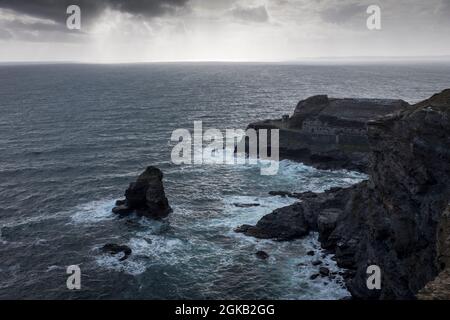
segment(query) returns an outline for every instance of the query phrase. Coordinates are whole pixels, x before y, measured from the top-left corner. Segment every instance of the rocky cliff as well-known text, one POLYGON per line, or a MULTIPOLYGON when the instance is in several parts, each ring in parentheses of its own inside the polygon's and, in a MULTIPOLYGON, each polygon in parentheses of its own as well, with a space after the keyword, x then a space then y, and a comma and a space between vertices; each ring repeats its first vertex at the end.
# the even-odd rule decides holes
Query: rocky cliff
POLYGON ((322 194, 305 194, 302 201, 291 206, 279 209, 261 219, 256 226, 242 226, 237 230, 251 236, 287 240, 299 238, 311 231, 318 231, 323 248, 333 252, 339 265, 348 269, 346 285, 354 298, 392 299, 411 299, 429 283, 425 290, 429 297, 433 296, 428 289, 438 286, 442 291, 449 280, 430 282, 440 273, 445 280, 450 263, 450 224, 449 220, 450 192, 450 89, 393 115, 368 122, 368 139, 371 151, 368 180, 347 189, 334 189, 322 194), (382 273, 382 290, 369 290, 366 285, 368 265, 379 265, 382 273))
POLYGON ((397 112, 407 107, 408 103, 401 100, 379 99, 342 99, 330 98, 325 95, 311 97, 305 100, 300 101, 291 117, 285 117, 281 120, 268 120, 252 123, 247 127, 258 130, 263 129, 280 129, 280 157, 300 161, 324 169, 339 169, 343 168, 361 171, 367 171, 369 149, 367 135, 367 122, 378 117, 397 112))

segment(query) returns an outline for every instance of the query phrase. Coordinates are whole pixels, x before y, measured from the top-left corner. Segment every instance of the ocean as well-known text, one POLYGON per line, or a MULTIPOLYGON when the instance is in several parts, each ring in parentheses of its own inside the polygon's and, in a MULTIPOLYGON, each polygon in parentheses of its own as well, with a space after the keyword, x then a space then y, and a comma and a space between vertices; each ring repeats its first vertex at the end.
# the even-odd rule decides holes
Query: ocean
MULTIPOLYGON (((349 295, 339 276, 333 280, 323 278, 309 279, 317 271, 306 251, 320 249, 316 234, 291 242, 250 239, 232 230, 243 223, 253 224, 274 209, 294 203, 293 199, 270 196, 268 191, 322 191, 331 187, 348 186, 367 178, 362 173, 345 171, 324 171, 287 160, 281 161, 278 175, 262 177, 259 165, 174 165, 169 157, 174 144, 170 140, 173 130, 182 128, 192 130, 194 121, 202 121, 204 129, 245 129, 248 123, 292 113, 298 101, 315 94, 327 94, 334 97, 399 98, 412 103, 426 98, 450 86, 450 63, 325 64, 163 63, 106 65, 68 64, 0 65, 0 257, 0 299, 339 299, 349 295), (163 170, 166 193, 173 211, 166 220, 156 221, 134 216, 121 218, 111 213, 115 200, 121 198, 130 182, 150 164, 163 170), (98 249, 107 243, 127 244, 134 251, 125 262, 103 253, 98 249), (68 291, 66 267, 79 264, 81 271, 81 291, 68 291), (261 249, 269 254, 268 260, 260 260, 254 254, 261 249), (258 203, 256 207, 240 207, 249 203, 258 203)), ((331 256, 320 253, 320 257, 331 270, 339 271, 331 256)))

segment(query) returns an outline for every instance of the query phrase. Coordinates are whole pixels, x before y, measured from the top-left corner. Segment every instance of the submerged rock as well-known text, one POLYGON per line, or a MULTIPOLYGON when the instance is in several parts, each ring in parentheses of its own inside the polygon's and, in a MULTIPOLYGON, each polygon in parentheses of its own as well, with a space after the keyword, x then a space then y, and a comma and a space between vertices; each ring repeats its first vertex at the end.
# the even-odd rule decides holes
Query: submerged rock
POLYGON ((126 205, 124 204, 120 205, 118 205, 112 209, 112 212, 116 214, 122 215, 126 215, 131 214, 134 210, 126 205))
POLYGON ((240 233, 246 233, 250 228, 254 228, 253 227, 252 225, 245 224, 240 226, 239 226, 233 230, 235 231, 233 232, 240 233))
POLYGON ((100 249, 104 252, 107 253, 114 255, 121 253, 123 253, 124 254, 122 258, 121 258, 118 260, 123 261, 125 260, 131 255, 132 251, 129 247, 125 245, 121 245, 110 243, 106 244, 100 249))
POLYGON ((269 195, 274 196, 288 197, 292 198, 301 199, 312 197, 316 197, 316 194, 312 192, 305 192, 297 193, 299 192, 280 191, 271 191, 270 190, 269 195))
POLYGON ((314 280, 318 278, 320 275, 321 274, 314 274, 310 276, 310 280, 314 280))
POLYGON ((118 200, 115 202, 115 206, 121 206, 126 205, 126 200, 118 200))
POLYGON ((292 193, 287 191, 271 191, 270 190, 269 195, 275 196, 288 197, 292 197, 292 193))
POLYGON ((255 255, 256 255, 256 257, 260 259, 265 260, 269 258, 269 254, 268 254, 264 251, 257 251, 255 255))
POLYGON ((324 277, 329 276, 330 276, 330 270, 326 267, 320 267, 319 270, 320 275, 324 277))
POLYGON ((257 207, 261 205, 258 203, 234 203, 232 204, 236 207, 244 208, 257 207))
POLYGON ((172 210, 165 195, 162 179, 163 179, 163 173, 158 168, 150 166, 137 178, 136 182, 131 183, 125 193, 125 200, 118 200, 115 207, 111 210, 117 214, 124 215, 136 212, 138 215, 152 218, 165 218, 172 210))

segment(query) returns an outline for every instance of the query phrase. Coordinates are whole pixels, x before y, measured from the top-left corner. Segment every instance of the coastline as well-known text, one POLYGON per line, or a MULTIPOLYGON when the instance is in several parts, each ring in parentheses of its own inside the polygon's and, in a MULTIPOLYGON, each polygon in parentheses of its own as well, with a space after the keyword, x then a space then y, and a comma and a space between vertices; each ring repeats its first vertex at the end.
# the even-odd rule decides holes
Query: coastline
MULTIPOLYGON (((449 265, 448 244, 448 211, 450 195, 450 148, 448 138, 450 134, 450 90, 446 90, 428 99, 394 114, 368 122, 368 140, 370 145, 369 180, 344 189, 336 188, 321 194, 308 193, 299 197, 302 201, 287 207, 281 208, 264 217, 254 226, 244 225, 236 230, 253 237, 287 241, 304 237, 312 231, 319 231, 321 246, 334 254, 339 266, 347 269, 346 284, 353 297, 363 299, 415 299, 417 293, 436 277, 441 271, 444 276, 449 265), (369 290, 366 285, 366 270, 369 265, 380 266, 383 276, 382 290, 369 290)), ((442 284, 446 281, 435 281, 442 284)))

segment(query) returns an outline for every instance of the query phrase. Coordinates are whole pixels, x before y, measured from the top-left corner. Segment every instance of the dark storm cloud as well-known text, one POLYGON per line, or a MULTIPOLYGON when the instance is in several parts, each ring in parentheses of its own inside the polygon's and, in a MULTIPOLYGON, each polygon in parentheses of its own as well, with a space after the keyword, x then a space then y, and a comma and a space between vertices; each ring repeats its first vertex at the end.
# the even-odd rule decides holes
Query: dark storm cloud
POLYGON ((249 7, 244 7, 238 6, 232 9, 231 10, 231 14, 237 19, 246 22, 256 22, 261 23, 270 21, 269 20, 269 16, 267 10, 265 6, 249 7))
POLYGON ((450 0, 442 0, 441 7, 442 13, 446 14, 450 14, 450 0))
POLYGON ((340 5, 336 5, 328 7, 321 11, 320 14, 321 18, 326 22, 337 24, 342 24, 350 22, 354 19, 365 19, 366 10, 368 6, 367 4, 351 3, 347 4, 343 3, 340 5))
POLYGON ((78 5, 81 10, 82 25, 88 27, 105 9, 110 9, 145 18, 150 18, 160 16, 172 12, 178 8, 182 8, 190 0, 0 0, 0 9, 5 9, 17 15, 15 19, 0 19, 0 39, 6 40, 11 39, 15 39, 23 41, 40 42, 70 42, 79 41, 85 34, 85 27, 81 30, 70 30, 64 26, 68 15, 66 11, 68 6, 73 5, 78 5), (28 16, 46 20, 38 21, 18 18, 17 14, 24 14, 28 16))
POLYGON ((80 41, 83 35, 82 31, 73 32, 56 23, 48 23, 40 21, 26 21, 15 19, 17 20, 12 20, 0 21, 0 39, 7 40, 17 39, 22 41, 35 42, 43 42, 47 41, 56 42, 75 42, 80 41))
POLYGON ((147 17, 152 17, 159 16, 172 11, 177 8, 183 7, 189 0, 0 0, 0 8, 9 9, 19 13, 22 13, 40 18, 49 19, 58 23, 64 23, 67 17, 66 10, 69 5, 76 5, 80 6, 84 22, 89 22, 103 11, 108 8, 126 13, 147 17))

